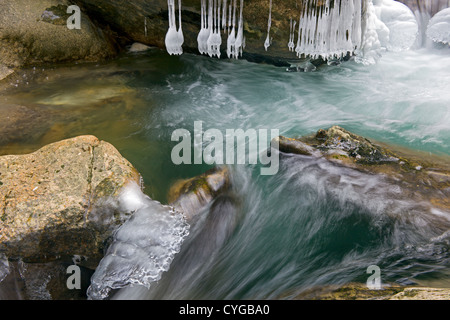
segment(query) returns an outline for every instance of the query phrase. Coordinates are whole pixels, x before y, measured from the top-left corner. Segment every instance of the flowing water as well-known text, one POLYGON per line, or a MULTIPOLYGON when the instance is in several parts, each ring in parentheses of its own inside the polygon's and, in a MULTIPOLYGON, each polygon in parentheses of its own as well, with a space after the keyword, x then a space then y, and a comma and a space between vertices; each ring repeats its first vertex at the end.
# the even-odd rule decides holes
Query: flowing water
MULTIPOLYGON (((164 51, 153 49, 144 53, 124 55, 110 62, 99 64, 62 65, 42 70, 24 70, 19 81, 14 81, 0 96, 0 103, 21 104, 50 115, 52 120, 40 130, 33 131, 24 139, 12 140, 0 148, 1 154, 30 152, 47 143, 82 134, 92 134, 113 144, 142 174, 145 185, 145 193, 155 200, 166 203, 169 187, 178 179, 192 177, 206 171, 211 165, 174 165, 171 159, 171 151, 177 142, 171 141, 172 132, 180 127, 193 132, 195 121, 202 121, 204 130, 214 128, 223 132, 227 129, 279 129, 281 135, 292 137, 313 133, 319 129, 338 125, 365 137, 432 156, 448 157, 450 153, 450 56, 448 50, 424 49, 385 54, 377 64, 365 66, 350 60, 338 66, 323 66, 314 72, 286 72, 286 68, 237 60, 217 59, 194 55, 170 56, 164 51)), ((404 196, 401 188, 390 184, 384 178, 364 174, 332 165, 326 161, 300 156, 281 155, 279 173, 271 176, 260 176, 259 165, 230 165, 232 189, 217 199, 201 213, 199 222, 193 226, 167 272, 148 289, 140 285, 116 291, 112 298, 130 299, 225 299, 290 298, 314 286, 366 281, 368 265, 379 265, 383 283, 415 284, 450 287, 450 213, 430 209, 431 204, 416 203, 404 196)))

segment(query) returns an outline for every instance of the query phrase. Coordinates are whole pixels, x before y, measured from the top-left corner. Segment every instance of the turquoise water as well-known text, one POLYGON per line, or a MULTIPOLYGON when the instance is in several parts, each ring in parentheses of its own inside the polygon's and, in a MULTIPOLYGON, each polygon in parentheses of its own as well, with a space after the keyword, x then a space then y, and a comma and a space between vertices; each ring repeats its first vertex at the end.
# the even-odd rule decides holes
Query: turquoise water
MULTIPOLYGON (((170 141, 174 129, 184 128, 193 133, 194 121, 203 121, 203 129, 278 129, 280 134, 291 137, 311 133, 336 124, 368 138, 434 155, 450 156, 450 57, 449 52, 422 50, 385 54, 377 65, 365 66, 350 61, 337 66, 324 66, 311 73, 290 73, 284 68, 238 60, 220 60, 194 55, 171 56, 155 48, 144 53, 125 55, 108 63, 58 66, 42 71, 32 80, 33 70, 23 70, 23 79, 0 97, 10 103, 18 103, 49 112, 53 117, 46 130, 34 133, 28 139, 14 141, 0 148, 1 154, 29 152, 47 143, 82 134, 92 134, 113 144, 143 175, 146 193, 156 200, 166 203, 169 186, 178 179, 196 176, 211 167, 207 165, 174 165, 169 155, 176 142, 170 141)), ((312 286, 367 281, 367 266, 374 264, 380 266, 383 283, 418 284, 448 287, 450 283, 449 265, 450 247, 448 212, 441 216, 426 215, 423 206, 403 197, 401 191, 392 187, 381 177, 368 176, 305 157, 282 156, 278 175, 261 177, 258 165, 230 165, 233 187, 231 192, 218 199, 215 207, 205 209, 214 217, 209 230, 201 229, 202 223, 195 228, 161 281, 149 290, 141 288, 124 289, 117 293, 118 298, 186 298, 227 299, 292 297, 312 286), (233 219, 224 218, 224 212, 233 219)))

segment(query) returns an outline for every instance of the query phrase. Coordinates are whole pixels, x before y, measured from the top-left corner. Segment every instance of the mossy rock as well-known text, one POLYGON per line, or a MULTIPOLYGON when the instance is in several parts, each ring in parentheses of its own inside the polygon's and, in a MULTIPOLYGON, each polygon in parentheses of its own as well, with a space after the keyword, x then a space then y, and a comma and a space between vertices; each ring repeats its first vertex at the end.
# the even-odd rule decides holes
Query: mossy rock
POLYGON ((200 211, 205 206, 230 187, 229 175, 227 167, 216 167, 200 175, 186 180, 180 180, 174 183, 170 189, 168 195, 169 204, 173 206, 183 213, 188 221, 192 220, 200 211))

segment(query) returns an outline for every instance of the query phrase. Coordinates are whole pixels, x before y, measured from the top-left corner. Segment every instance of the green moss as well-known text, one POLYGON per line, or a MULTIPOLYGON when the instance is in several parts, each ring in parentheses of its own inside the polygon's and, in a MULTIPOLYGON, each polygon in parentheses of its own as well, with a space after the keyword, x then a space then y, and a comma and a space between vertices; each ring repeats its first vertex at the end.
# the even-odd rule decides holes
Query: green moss
POLYGON ((420 291, 418 290, 413 289, 411 290, 407 290, 406 292, 406 290, 403 292, 404 296, 409 297, 414 297, 418 295, 420 291))
POLYGON ((48 8, 44 11, 41 17, 42 21, 56 25, 66 25, 67 21, 67 19, 72 15, 67 13, 67 6, 60 4, 59 5, 48 8))
POLYGON ((114 195, 115 191, 117 190, 118 186, 113 180, 109 178, 105 178, 96 186, 94 192, 95 196, 99 198, 104 197, 106 197, 114 195))

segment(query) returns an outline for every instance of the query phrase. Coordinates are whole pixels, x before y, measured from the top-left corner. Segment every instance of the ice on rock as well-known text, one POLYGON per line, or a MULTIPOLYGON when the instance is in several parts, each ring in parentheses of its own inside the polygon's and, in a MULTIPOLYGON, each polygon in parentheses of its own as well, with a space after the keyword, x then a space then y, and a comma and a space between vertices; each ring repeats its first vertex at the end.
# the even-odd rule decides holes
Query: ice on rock
POLYGON ((121 194, 118 201, 118 210, 134 210, 133 216, 119 228, 114 235, 113 240, 91 279, 91 284, 87 292, 89 299, 106 299, 112 289, 119 289, 133 284, 137 284, 148 287, 155 281, 159 280, 163 272, 168 270, 175 254, 179 252, 181 245, 188 234, 189 226, 182 215, 169 206, 165 206, 143 194, 138 184, 131 184, 121 194))
POLYGON ((168 10, 169 28, 166 34, 165 39, 165 43, 167 52, 171 55, 180 55, 183 53, 182 46, 184 39, 181 23, 181 0, 178 0, 179 8, 179 26, 178 31, 176 26, 175 7, 175 0, 168 0, 168 10))
POLYGON ((450 8, 447 8, 440 11, 433 16, 429 22, 426 33, 427 37, 431 39, 436 42, 440 42, 446 44, 450 44, 450 8))
POLYGON ((383 22, 378 17, 374 6, 371 0, 367 0, 364 4, 365 8, 362 18, 361 28, 362 32, 362 39, 360 47, 355 51, 356 55, 355 61, 364 64, 374 64, 382 54, 383 48, 381 43, 383 42, 387 43, 389 40, 389 30, 383 22))

